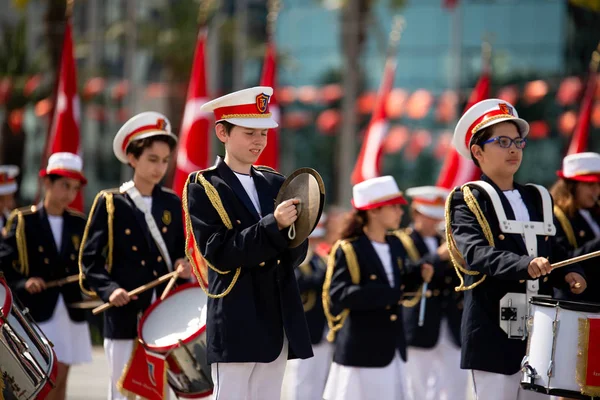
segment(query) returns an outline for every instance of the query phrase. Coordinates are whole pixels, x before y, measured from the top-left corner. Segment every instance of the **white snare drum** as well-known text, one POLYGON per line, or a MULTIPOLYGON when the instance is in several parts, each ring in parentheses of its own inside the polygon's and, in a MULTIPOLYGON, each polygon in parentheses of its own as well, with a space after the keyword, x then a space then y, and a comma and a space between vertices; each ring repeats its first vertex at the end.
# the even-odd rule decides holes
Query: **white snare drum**
POLYGON ((576 380, 576 373, 578 346, 578 319, 593 316, 600 316, 600 305, 580 302, 553 299, 545 297, 531 297, 530 302, 530 318, 528 322, 529 334, 527 353, 522 362, 522 373, 521 386, 525 389, 552 395, 581 399, 588 399, 591 397, 580 394, 580 388, 576 380))
POLYGON ((178 397, 189 398, 199 398, 206 397, 212 394, 213 386, 210 367, 207 363, 206 356, 206 309, 207 299, 205 294, 197 284, 187 284, 179 287, 163 300, 153 303, 143 316, 138 327, 140 340, 147 351, 164 355, 168 364, 168 383, 178 397))
POLYGON ((57 366, 56 357, 48 340, 27 314, 27 310, 22 312, 13 301, 12 293, 0 273, 0 336, 0 399, 10 400, 15 399, 34 399, 39 400, 44 399, 53 388, 57 373, 57 366))

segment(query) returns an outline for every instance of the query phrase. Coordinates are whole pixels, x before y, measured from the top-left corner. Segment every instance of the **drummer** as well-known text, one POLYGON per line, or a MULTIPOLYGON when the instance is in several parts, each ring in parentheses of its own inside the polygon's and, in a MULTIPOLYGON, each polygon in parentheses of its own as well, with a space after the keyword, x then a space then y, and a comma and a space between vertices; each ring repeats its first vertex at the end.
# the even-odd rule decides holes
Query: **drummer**
MULTIPOLYGON (((564 246, 572 249, 572 256, 583 255, 600 249, 600 207, 598 203, 600 195, 600 154, 591 152, 585 152, 566 156, 563 160, 562 169, 556 172, 559 178, 550 190, 555 203, 554 213, 558 221, 557 228, 557 239, 564 246)), ((566 291, 560 291, 556 297, 596 303, 600 303, 600 272, 597 267, 598 259, 592 259, 581 263, 585 273, 588 286, 586 291, 578 296, 566 291)))
POLYGON ((85 217, 82 213, 68 208, 87 181, 82 172, 82 159, 77 155, 63 152, 53 154, 49 157, 47 168, 40 172, 44 186, 44 199, 42 203, 17 209, 11 213, 6 225, 5 247, 11 250, 3 255, 1 262, 5 267, 6 277, 14 292, 43 332, 53 344, 58 361, 58 372, 55 387, 47 398, 52 400, 66 398, 68 372, 71 365, 92 362, 91 343, 89 327, 85 319, 85 311, 68 307, 70 303, 80 302, 83 298, 76 282, 48 287, 53 282, 78 273, 77 257, 85 225, 85 217))
POLYGON ((216 136, 226 149, 224 158, 219 157, 215 166, 190 175, 184 194, 184 207, 187 228, 192 228, 195 246, 208 263, 207 354, 218 399, 279 399, 287 359, 312 357, 311 344, 294 270, 306 258, 307 241, 294 248, 289 248, 288 228, 297 220, 296 199, 287 200, 275 207, 274 201, 285 178, 272 168, 253 166, 267 144, 267 129, 278 127, 269 110, 269 101, 273 93, 271 87, 254 87, 226 95, 203 105, 201 110, 215 112, 216 136))
POLYGON ((447 240, 451 258, 464 283, 457 289, 465 291, 465 302, 461 328, 462 346, 461 368, 471 370, 475 398, 502 400, 543 398, 539 393, 520 390, 520 364, 526 352, 527 343, 524 323, 510 321, 526 321, 528 299, 538 294, 552 294, 552 287, 564 287, 574 293, 582 293, 587 286, 579 266, 571 266, 553 271, 550 263, 568 258, 567 250, 559 245, 553 235, 552 204, 548 192, 542 186, 520 185, 513 180, 522 160, 530 125, 520 118, 512 105, 502 100, 492 99, 476 103, 462 117, 454 130, 453 144, 461 156, 474 162, 483 172, 482 181, 470 183, 452 192, 446 205, 447 240))
MULTIPOLYGON (((165 116, 156 112, 144 112, 131 118, 118 132, 113 141, 113 151, 119 161, 133 167, 133 180, 123 184, 120 188, 104 190, 97 195, 92 206, 83 239, 80 257, 81 276, 89 286, 103 301, 111 303, 115 306, 104 313, 104 347, 108 362, 110 378, 108 399, 126 399, 117 389, 117 384, 130 357, 137 334, 138 318, 161 293, 165 284, 134 297, 129 297, 128 292, 174 270, 178 270, 180 278, 188 279, 191 275, 189 265, 185 259, 185 247, 184 232, 181 215, 181 201, 176 194, 160 185, 168 167, 170 157, 178 139, 171 131, 171 124, 165 116)), ((81 288, 86 291, 85 284, 81 288)))

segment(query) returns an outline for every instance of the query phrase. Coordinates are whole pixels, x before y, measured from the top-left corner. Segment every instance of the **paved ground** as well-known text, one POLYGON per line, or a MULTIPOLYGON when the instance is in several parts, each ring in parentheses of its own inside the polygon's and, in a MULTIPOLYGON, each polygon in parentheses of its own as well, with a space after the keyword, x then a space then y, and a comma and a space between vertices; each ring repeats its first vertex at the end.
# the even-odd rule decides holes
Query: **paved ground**
POLYGON ((68 400, 107 400, 108 379, 106 359, 102 347, 95 347, 93 353, 93 363, 76 366, 72 367, 69 376, 67 396, 68 400))

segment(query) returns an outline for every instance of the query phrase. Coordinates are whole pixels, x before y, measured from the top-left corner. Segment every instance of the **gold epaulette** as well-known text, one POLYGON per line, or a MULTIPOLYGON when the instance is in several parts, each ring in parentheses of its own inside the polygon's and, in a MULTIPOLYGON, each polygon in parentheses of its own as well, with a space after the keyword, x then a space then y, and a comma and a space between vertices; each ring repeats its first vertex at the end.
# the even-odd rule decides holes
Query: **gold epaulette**
MULTIPOLYGON (((445 208, 446 240, 451 261, 460 280, 460 285, 454 289, 457 291, 466 291, 474 288, 483 282, 486 278, 485 274, 477 281, 468 286, 465 286, 463 277, 461 273, 472 276, 476 276, 482 274, 478 271, 473 271, 466 269, 466 264, 462 255, 458 249, 452 233, 450 212, 451 208, 452 198, 456 190, 455 188, 447 197, 445 208)), ((488 222, 476 199, 468 185, 463 185, 460 189, 463 194, 465 202, 477 219, 490 246, 495 247, 494 239, 488 222)))
POLYGON ((578 248, 576 237, 571 223, 566 215, 562 209, 555 204, 553 210, 555 216, 559 222, 566 236, 569 243, 574 249, 578 248))
POLYGON ((23 207, 13 210, 10 215, 4 230, 4 234, 7 235, 10 231, 16 218, 16 226, 15 237, 18 254, 18 267, 13 261, 13 266, 22 276, 28 276, 29 274, 28 255, 25 228, 25 216, 33 214, 39 209, 34 205, 23 207))
POLYGON ((79 249, 79 258, 78 262, 79 266, 79 282, 82 292, 90 296, 96 296, 96 293, 85 288, 83 281, 85 277, 82 266, 82 260, 85 244, 88 238, 91 221, 94 215, 97 205, 101 198, 105 199, 107 215, 107 223, 108 249, 105 265, 109 274, 111 273, 113 261, 114 237, 114 226, 113 228, 115 209, 113 197, 115 193, 119 193, 119 189, 107 189, 99 192, 94 200, 88 217, 79 249))
MULTIPOLYGON (((203 175, 203 172, 215 168, 214 166, 205 170, 191 173, 186 180, 182 197, 182 204, 185 218, 186 236, 186 255, 192 266, 195 274, 200 285, 209 298, 220 298, 224 297, 230 293, 237 281, 241 273, 241 268, 237 268, 230 284, 222 293, 216 295, 209 293, 208 286, 205 287, 203 278, 201 272, 201 266, 197 264, 194 255, 202 257, 201 253, 197 246, 197 243, 191 222, 188 203, 188 187, 192 179, 203 187, 207 196, 213 207, 217 212, 223 223, 227 229, 233 229, 233 225, 223 205, 217 190, 203 175), (189 246, 192 239, 193 246, 189 246)), ((210 264, 208 260, 204 259, 205 264, 211 269, 221 275, 229 274, 231 271, 221 271, 210 264)))
POLYGON ((264 172, 268 172, 281 176, 285 176, 276 170, 268 166, 262 165, 257 165, 259 166, 253 166, 259 171, 264 172))
POLYGON ((74 216, 80 217, 87 220, 87 216, 84 213, 77 210, 71 208, 67 208, 66 211, 70 214, 74 216))
POLYGON ((335 259, 338 248, 341 248, 345 256, 348 268, 351 278, 352 284, 356 285, 360 284, 360 268, 357 257, 351 242, 354 239, 347 239, 336 242, 329 255, 326 274, 322 294, 322 300, 325 314, 328 324, 330 330, 327 336, 328 342, 333 342, 336 334, 343 326, 345 321, 349 314, 350 310, 345 308, 339 315, 333 315, 331 311, 331 301, 329 293, 332 281, 335 264, 335 259))
MULTIPOLYGON (((421 256, 409 232, 406 232, 410 229, 410 232, 412 232, 411 228, 407 228, 407 231, 399 229, 392 232, 392 235, 396 236, 401 242, 409 257, 412 261, 416 263, 420 260, 421 256)), ((411 299, 406 299, 402 301, 402 305, 406 308, 410 308, 414 307, 419 304, 421 299, 422 293, 422 284, 416 292, 417 294, 411 299)))

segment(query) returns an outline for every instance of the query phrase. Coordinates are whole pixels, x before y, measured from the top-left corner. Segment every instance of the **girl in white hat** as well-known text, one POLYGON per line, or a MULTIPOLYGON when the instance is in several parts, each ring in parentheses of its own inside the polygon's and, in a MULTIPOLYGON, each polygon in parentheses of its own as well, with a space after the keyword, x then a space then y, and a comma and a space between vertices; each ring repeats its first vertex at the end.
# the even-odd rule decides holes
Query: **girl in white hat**
POLYGON ((481 181, 469 183, 450 194, 446 207, 447 239, 452 260, 463 282, 457 290, 466 291, 461 331, 461 368, 471 370, 475 399, 509 400, 541 398, 541 394, 521 389, 521 363, 526 353, 527 317, 529 299, 538 295, 552 295, 554 287, 564 288, 578 294, 585 290, 586 284, 581 268, 575 265, 553 271, 551 263, 570 257, 567 250, 558 244, 555 237, 555 224, 552 214, 552 200, 546 189, 535 185, 520 185, 513 180, 520 166, 530 125, 520 118, 512 105, 502 100, 490 99, 475 104, 462 116, 455 129, 453 143, 458 152, 481 168, 483 175, 481 181))
POLYGON ((66 398, 67 380, 69 369, 72 365, 91 362, 91 341, 89 328, 85 318, 85 310, 70 308, 68 304, 82 302, 82 295, 76 282, 59 285, 60 280, 78 273, 77 257, 85 226, 85 215, 77 211, 68 208, 87 181, 82 172, 82 160, 78 155, 63 152, 50 155, 46 169, 40 171, 44 186, 44 200, 40 204, 17 209, 11 215, 7 222, 5 242, 10 251, 0 260, 4 266, 12 265, 15 269, 5 268, 7 278, 15 293, 43 332, 52 343, 57 360, 57 375, 50 378, 55 380, 55 387, 48 395, 48 399, 61 400, 66 398))
POLYGON ((323 292, 324 307, 330 330, 328 339, 334 342, 334 355, 324 395, 325 400, 405 399, 404 366, 406 359, 406 344, 404 335, 402 311, 402 294, 404 286, 408 283, 431 280, 433 269, 431 265, 425 264, 420 267, 410 262, 400 239, 389 231, 398 229, 403 212, 401 206, 407 203, 391 175, 366 180, 354 186, 352 203, 355 209, 346 227, 342 240, 337 242, 330 255, 323 292))
MULTIPOLYGON (((104 346, 109 368, 109 399, 126 399, 118 390, 118 382, 131 355, 135 339, 138 335, 138 318, 163 291, 166 283, 134 297, 129 297, 128 292, 174 270, 178 271, 182 282, 191 276, 190 267, 185 258, 185 242, 180 199, 175 193, 160 184, 166 173, 171 155, 177 143, 177 138, 171 131, 171 124, 165 116, 156 112, 144 112, 133 117, 125 123, 114 138, 113 149, 117 160, 134 168, 133 179, 119 188, 103 190, 96 197, 89 216, 80 254, 80 268, 86 284, 105 302, 111 302, 115 307, 104 312, 104 346)), ((82 284, 82 290, 88 291, 82 284)))
MULTIPOLYGON (((557 239, 564 246, 574 250, 574 255, 586 254, 600 249, 600 207, 598 203, 600 196, 600 154, 591 152, 585 152, 566 156, 563 160, 561 170, 557 171, 558 179, 550 190, 555 203, 554 213, 558 221, 557 228, 557 239)), ((560 291, 557 295, 561 298, 600 303, 600 270, 596 268, 598 260, 592 259, 582 263, 588 284, 586 291, 578 296, 566 291, 560 291)))

